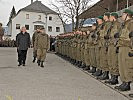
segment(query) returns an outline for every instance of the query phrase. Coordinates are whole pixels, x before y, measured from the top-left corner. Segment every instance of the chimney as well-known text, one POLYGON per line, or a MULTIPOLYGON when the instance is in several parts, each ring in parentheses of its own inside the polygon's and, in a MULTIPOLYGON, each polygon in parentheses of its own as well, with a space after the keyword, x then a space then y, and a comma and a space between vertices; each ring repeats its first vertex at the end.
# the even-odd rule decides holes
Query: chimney
POLYGON ((33 0, 31 0, 31 5, 33 2, 33 0))

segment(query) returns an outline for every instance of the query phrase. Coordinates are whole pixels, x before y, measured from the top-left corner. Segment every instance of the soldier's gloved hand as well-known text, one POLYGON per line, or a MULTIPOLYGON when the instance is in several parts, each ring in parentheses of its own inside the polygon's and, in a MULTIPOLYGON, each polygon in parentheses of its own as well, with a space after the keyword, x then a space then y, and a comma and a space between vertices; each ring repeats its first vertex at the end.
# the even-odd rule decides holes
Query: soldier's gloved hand
POLYGON ((133 57, 133 53, 129 52, 128 55, 129 57, 133 57))
POLYGON ((95 38, 96 38, 96 35, 94 34, 90 37, 95 38))
POLYGON ((129 38, 132 38, 133 36, 133 32, 130 32, 129 34, 129 38))
POLYGON ((108 40, 110 38, 109 35, 107 35, 103 37, 105 38, 103 39, 107 39, 108 40))
POLYGON ((119 47, 116 48, 116 53, 119 53, 119 47))
POLYGON ((115 33, 114 36, 114 38, 119 38, 119 33, 115 33))

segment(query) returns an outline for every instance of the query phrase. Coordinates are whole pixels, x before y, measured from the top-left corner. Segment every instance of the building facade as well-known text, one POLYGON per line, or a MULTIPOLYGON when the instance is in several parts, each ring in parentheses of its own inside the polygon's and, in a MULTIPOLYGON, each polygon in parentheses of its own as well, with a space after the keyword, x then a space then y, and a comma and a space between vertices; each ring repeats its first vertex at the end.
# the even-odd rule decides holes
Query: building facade
POLYGON ((47 7, 41 3, 42 2, 37 0, 26 7, 19 10, 17 14, 12 18, 11 17, 8 23, 8 25, 9 31, 11 35, 11 39, 15 39, 17 34, 18 33, 20 32, 20 28, 24 26, 28 29, 26 30, 30 33, 31 37, 38 26, 43 26, 46 30, 46 32, 50 35, 55 36, 59 34, 64 32, 64 29, 61 21, 58 15, 59 14, 55 12, 47 7))

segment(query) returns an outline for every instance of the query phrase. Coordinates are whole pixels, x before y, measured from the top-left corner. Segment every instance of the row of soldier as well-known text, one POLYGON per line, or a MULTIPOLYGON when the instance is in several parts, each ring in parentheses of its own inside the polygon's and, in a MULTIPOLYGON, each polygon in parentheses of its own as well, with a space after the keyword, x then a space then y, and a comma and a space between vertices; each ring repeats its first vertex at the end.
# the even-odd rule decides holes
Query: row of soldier
POLYGON ((16 47, 16 43, 15 40, 11 40, 10 38, 5 38, 3 41, 4 31, 5 33, 3 26, 2 28, 2 23, 0 23, 0 47, 16 47))
MULTIPOLYGON (((120 19, 117 13, 107 13, 109 12, 104 13, 104 16, 101 16, 97 17, 97 24, 93 24, 91 30, 85 32, 78 30, 72 33, 63 34, 58 36, 56 46, 56 50, 57 54, 64 58, 68 60, 73 64, 87 71, 93 75, 98 79, 101 80, 105 80, 105 83, 112 85, 116 85, 115 88, 119 90, 120 91, 129 91, 130 89, 130 84, 133 80, 133 16, 133 11, 126 9, 123 13, 121 17, 122 22, 119 21, 118 18, 120 19), (117 85, 119 83, 118 79, 119 75, 122 82, 122 84, 118 86, 117 85), (108 77, 110 73, 111 77, 108 77)), ((133 96, 131 93, 130 96, 133 96)))
POLYGON ((7 38, 7 39, 1 41, 0 43, 0 47, 16 47, 16 43, 15 40, 12 40, 7 38))

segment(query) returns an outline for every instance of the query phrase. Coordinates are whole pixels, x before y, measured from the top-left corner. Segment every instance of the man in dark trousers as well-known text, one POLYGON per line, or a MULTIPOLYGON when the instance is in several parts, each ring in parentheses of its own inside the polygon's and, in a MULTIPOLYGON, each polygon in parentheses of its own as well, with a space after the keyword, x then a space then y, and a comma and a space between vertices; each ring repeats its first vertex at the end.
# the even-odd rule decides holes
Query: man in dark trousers
POLYGON ((30 41, 30 37, 29 32, 28 34, 25 27, 23 27, 22 26, 21 31, 18 35, 17 33, 16 40, 17 47, 18 57, 18 62, 19 62, 18 66, 22 66, 21 65, 25 66, 26 57, 28 48, 30 47, 31 42, 30 41))

